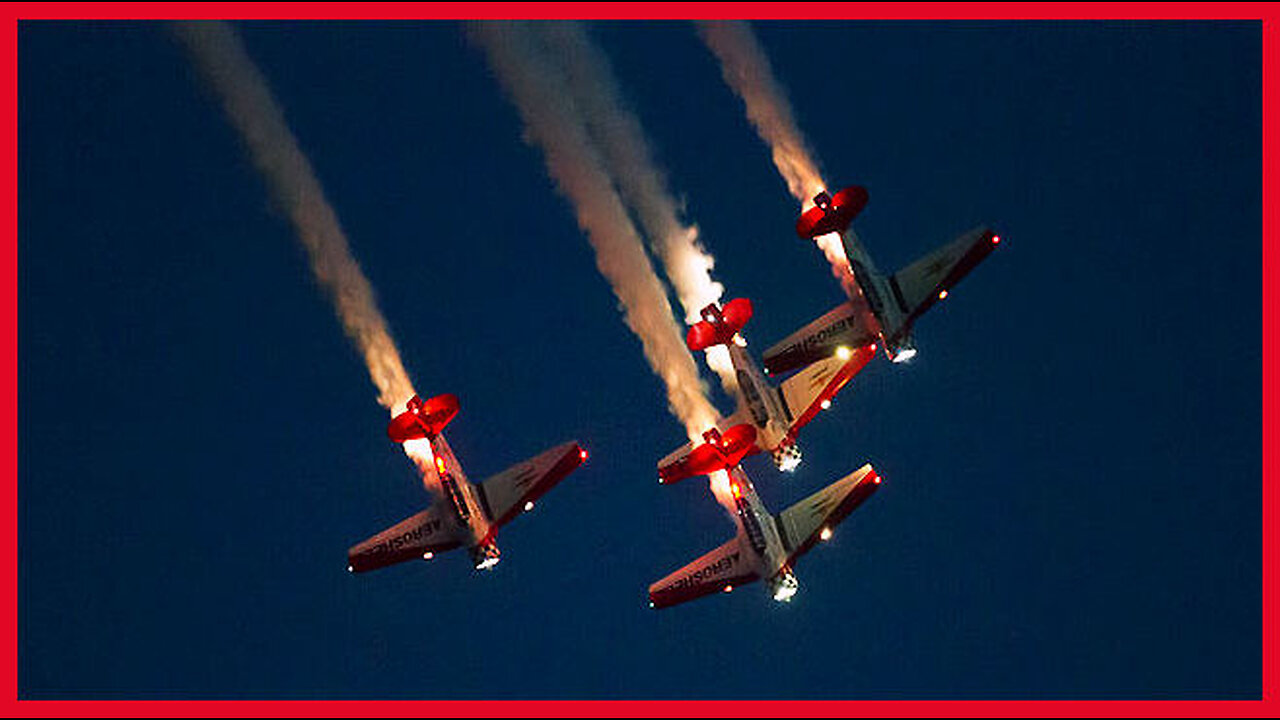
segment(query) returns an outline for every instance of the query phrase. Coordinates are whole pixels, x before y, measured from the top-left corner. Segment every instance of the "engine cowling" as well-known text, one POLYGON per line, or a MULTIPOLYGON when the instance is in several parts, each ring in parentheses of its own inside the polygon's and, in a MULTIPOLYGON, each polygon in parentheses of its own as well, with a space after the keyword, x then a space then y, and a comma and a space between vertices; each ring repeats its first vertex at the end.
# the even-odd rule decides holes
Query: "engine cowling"
POLYGON ((409 440, 432 437, 439 434, 458 413, 460 405, 457 397, 452 394, 442 394, 424 401, 416 395, 408 402, 406 411, 392 419, 387 428, 388 437, 395 442, 405 442, 409 440))
POLYGON ((469 548, 469 554, 475 570, 489 570, 499 562, 501 558, 501 554, 499 549, 495 542, 491 539, 487 539, 480 543, 469 548))

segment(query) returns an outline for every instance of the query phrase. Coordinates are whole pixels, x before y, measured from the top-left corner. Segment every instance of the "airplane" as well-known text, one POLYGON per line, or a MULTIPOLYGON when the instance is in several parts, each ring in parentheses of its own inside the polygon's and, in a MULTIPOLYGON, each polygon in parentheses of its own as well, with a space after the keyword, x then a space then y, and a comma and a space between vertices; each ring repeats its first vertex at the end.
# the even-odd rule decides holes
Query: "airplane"
POLYGON ((850 224, 868 202, 867 189, 853 185, 831 196, 824 191, 814 197, 816 205, 801 215, 796 224, 796 232, 803 239, 815 240, 830 233, 839 233, 856 282, 859 298, 850 291, 849 299, 768 349, 762 357, 768 374, 782 374, 830 356, 836 348, 859 346, 878 341, 895 364, 911 359, 916 353, 911 334, 914 321, 935 303, 947 297, 951 288, 989 255, 1001 241, 989 227, 979 226, 889 276, 879 273, 850 224))
POLYGON ((776 515, 767 512, 740 463, 748 449, 754 427, 744 424, 731 429, 737 437, 729 441, 714 428, 704 434, 705 443, 697 448, 707 460, 700 468, 703 474, 726 472, 734 507, 735 536, 727 542, 649 586, 650 608, 664 608, 716 593, 729 592, 747 583, 763 579, 773 600, 788 603, 799 588, 793 568, 800 557, 817 543, 831 538, 832 529, 879 488, 881 479, 869 463, 776 515))
MULTIPOLYGON (((874 343, 858 347, 840 346, 835 353, 818 360, 776 387, 768 382, 748 352, 740 331, 753 315, 753 307, 750 299, 738 298, 721 306, 713 302, 701 311, 702 320, 689 329, 686 340, 689 349, 694 352, 725 344, 736 373, 738 389, 738 406, 733 415, 717 422, 717 430, 727 435, 734 426, 748 422, 756 431, 755 452, 767 451, 780 471, 791 472, 801 462, 802 456, 796 442, 798 432, 821 410, 829 407, 832 399, 871 359, 877 350, 874 343)), ((659 483, 667 484, 698 474, 691 441, 664 458, 658 463, 659 483)))
POLYGON ((402 443, 425 439, 430 444, 432 461, 423 470, 423 481, 429 492, 438 487, 439 497, 426 509, 348 549, 348 572, 360 573, 385 567, 415 558, 429 560, 439 553, 465 546, 476 570, 488 570, 500 561, 500 552, 496 544, 496 531, 520 514, 532 510, 536 501, 588 458, 588 453, 575 441, 563 443, 479 483, 469 482, 459 462, 442 434, 442 430, 459 412, 457 396, 445 394, 424 401, 416 394, 408 403, 406 411, 392 418, 386 432, 392 441, 402 443))

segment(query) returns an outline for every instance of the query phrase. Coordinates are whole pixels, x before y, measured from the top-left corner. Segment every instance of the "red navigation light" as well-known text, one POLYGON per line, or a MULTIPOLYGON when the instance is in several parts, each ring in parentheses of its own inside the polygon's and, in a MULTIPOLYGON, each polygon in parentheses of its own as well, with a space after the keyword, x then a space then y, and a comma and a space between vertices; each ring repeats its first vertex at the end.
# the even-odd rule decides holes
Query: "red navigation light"
POLYGON ((991 239, 992 244, 999 244, 1000 242, 1000 237, 997 235, 993 235, 991 239))
POLYGON ((579 454, 580 460, 585 462, 588 457, 588 453, 584 448, 579 448, 579 454))

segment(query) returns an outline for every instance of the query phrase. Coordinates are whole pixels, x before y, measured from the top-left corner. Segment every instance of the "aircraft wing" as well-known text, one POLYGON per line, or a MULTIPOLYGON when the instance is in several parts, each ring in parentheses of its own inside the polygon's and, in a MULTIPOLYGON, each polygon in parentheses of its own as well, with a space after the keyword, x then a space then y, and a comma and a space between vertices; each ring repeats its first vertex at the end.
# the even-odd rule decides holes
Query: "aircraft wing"
POLYGON ((523 511, 526 503, 534 502, 585 461, 587 453, 575 442, 568 442, 550 449, 535 457, 517 464, 486 480, 476 486, 483 506, 491 521, 498 526, 504 525, 523 511))
POLYGON ((777 343, 763 354, 764 367, 770 375, 779 375, 810 365, 815 362, 831 357, 841 345, 853 349, 878 341, 875 321, 864 301, 860 297, 857 301, 847 300, 777 343))
MULTIPOLYGON (((691 462, 695 446, 693 442, 687 442, 658 462, 658 470, 660 482, 667 485, 692 476, 698 473, 691 462)), ((744 408, 740 408, 728 418, 722 418, 717 422, 716 427, 722 435, 731 428, 737 425, 745 423, 751 424, 753 421, 748 410, 744 408)))
POLYGON ((939 294, 955 285, 992 252, 999 241, 998 237, 987 227, 978 227, 962 235, 951 242, 922 257, 892 276, 891 285, 907 318, 904 324, 909 324, 926 311, 940 299, 939 294))
POLYGON ((668 607, 754 581, 760 578, 749 558, 749 553, 738 536, 651 585, 649 591, 651 606, 655 608, 668 607))
POLYGON ((788 432, 792 437, 820 411, 824 402, 829 402, 875 355, 875 345, 866 345, 840 353, 847 355, 843 359, 837 354, 814 363, 782 382, 779 391, 792 419, 788 432))
POLYGON ((869 463, 868 464, 788 508, 776 517, 781 538, 788 553, 788 563, 793 564, 795 560, 809 550, 821 537, 823 530, 831 530, 879 488, 880 479, 869 463))
POLYGON ((434 504, 425 510, 350 548, 348 552, 349 566, 352 572, 364 572, 377 569, 408 560, 420 558, 427 552, 437 553, 456 548, 466 540, 467 529, 458 523, 442 504, 434 504))

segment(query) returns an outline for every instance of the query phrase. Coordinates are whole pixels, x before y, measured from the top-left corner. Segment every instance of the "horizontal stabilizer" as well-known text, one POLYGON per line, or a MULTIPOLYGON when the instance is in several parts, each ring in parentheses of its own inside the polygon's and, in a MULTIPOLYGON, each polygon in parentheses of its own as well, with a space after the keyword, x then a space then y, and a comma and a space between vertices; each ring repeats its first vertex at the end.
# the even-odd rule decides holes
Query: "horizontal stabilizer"
POLYGON ((783 511, 777 518, 778 527, 783 543, 787 550, 790 565, 820 540, 847 516, 879 488, 880 478, 869 463, 861 468, 783 511))
POLYGON ((469 537, 467 528, 459 523, 443 504, 434 504, 423 511, 350 548, 348 552, 349 569, 354 572, 363 572, 385 567, 408 560, 420 558, 427 553, 438 553, 456 548, 469 537))
POLYGON ((406 411, 394 417, 388 425, 387 432, 389 438, 395 442, 405 442, 411 440, 432 437, 440 434, 444 428, 459 412, 459 399, 451 393, 433 397, 425 401, 416 395, 408 401, 406 411))
POLYGON ((757 580, 759 576, 748 559, 750 553, 745 551, 739 535, 726 543, 651 585, 649 591, 651 607, 664 608, 736 587, 757 580))
POLYGON ((830 357, 842 346, 853 349, 878 341, 875 320, 863 302, 845 301, 765 351, 763 360, 766 371, 772 375, 783 374, 812 364, 830 357))
POLYGON ((739 298, 728 302, 722 308, 714 302, 701 310, 702 320, 690 327, 686 337, 686 343, 691 351, 700 351, 717 345, 728 344, 753 316, 753 306, 748 298, 739 298))
POLYGON ((721 431, 717 428, 704 434, 705 442, 696 446, 687 445, 681 450, 688 449, 684 454, 672 453, 659 464, 659 483, 668 484, 690 477, 708 474, 735 466, 745 457, 760 451, 757 429, 752 425, 744 422, 721 431))
POLYGON ((815 206, 803 213, 796 223, 796 234, 803 239, 813 239, 819 236, 834 232, 843 232, 867 204, 869 197, 867 190, 860 186, 850 186, 830 196, 824 191, 814 198, 815 206))
MULTIPOLYGON (((658 462, 659 479, 660 483, 671 483, 693 476, 683 471, 684 464, 695 447, 701 443, 696 444, 692 441, 686 443, 670 453, 658 462)), ((717 421, 716 428, 722 434, 730 428, 736 425, 749 422, 750 416, 746 410, 740 409, 730 416, 717 421)))
POLYGON ((902 326, 907 327, 918 317, 926 311, 995 249, 1000 240, 989 228, 979 227, 926 255, 893 275, 890 283, 899 306, 905 316, 902 326))
POLYGON ((523 511, 528 503, 534 502, 585 461, 588 453, 575 442, 568 442, 550 449, 535 457, 513 466, 477 485, 478 493, 486 512, 495 525, 504 525, 523 511))

